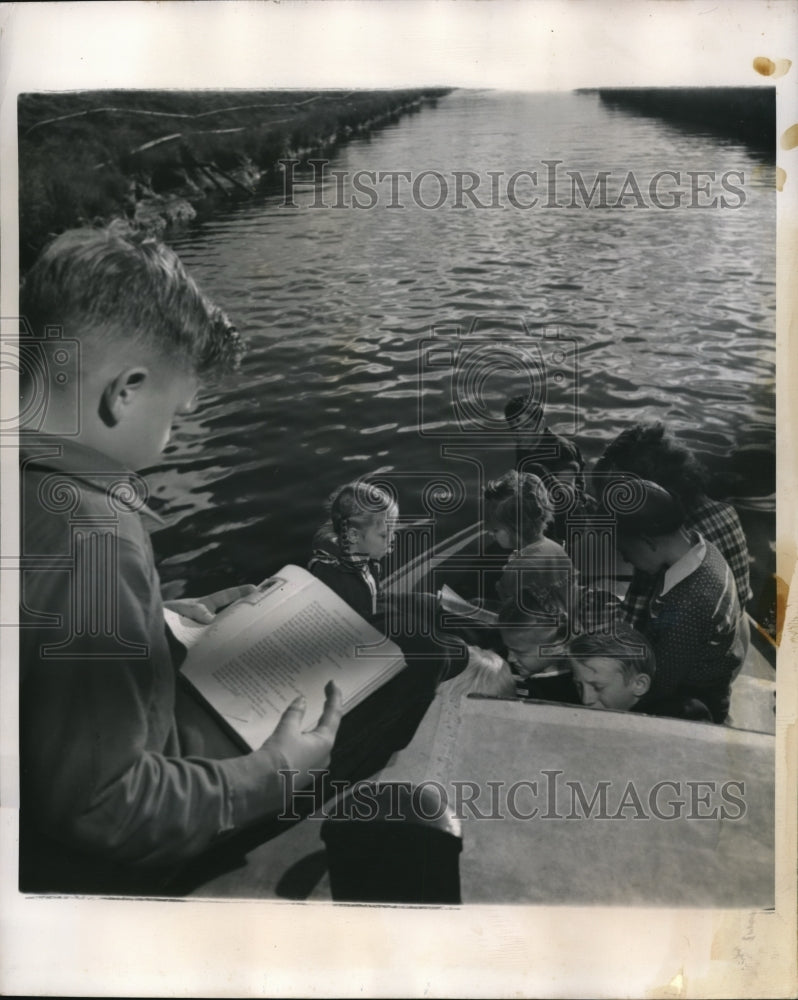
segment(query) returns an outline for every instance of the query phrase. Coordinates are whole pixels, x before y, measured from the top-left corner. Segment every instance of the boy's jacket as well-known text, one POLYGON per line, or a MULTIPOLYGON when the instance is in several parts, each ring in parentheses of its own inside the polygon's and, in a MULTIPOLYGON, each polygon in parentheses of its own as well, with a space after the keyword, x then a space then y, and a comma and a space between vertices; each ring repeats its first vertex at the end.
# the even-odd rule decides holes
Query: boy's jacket
POLYGON ((106 456, 75 441, 35 435, 20 448, 22 541, 20 667, 21 887, 26 891, 139 891, 174 875, 179 866, 236 830, 266 818, 282 799, 278 768, 286 766, 282 756, 267 749, 220 761, 205 758, 202 734, 185 732, 176 717, 176 678, 166 630, 157 571, 141 514, 147 515, 145 482, 106 456))

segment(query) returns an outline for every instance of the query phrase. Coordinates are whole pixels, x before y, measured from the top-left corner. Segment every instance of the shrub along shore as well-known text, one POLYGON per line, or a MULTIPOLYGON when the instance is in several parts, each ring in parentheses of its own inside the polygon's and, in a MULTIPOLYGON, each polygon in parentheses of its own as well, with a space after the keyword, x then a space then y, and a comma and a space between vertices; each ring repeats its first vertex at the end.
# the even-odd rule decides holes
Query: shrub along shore
POLYGON ((776 106, 775 87, 761 86, 757 87, 623 88, 599 89, 598 93, 603 103, 649 116, 657 117, 680 125, 714 133, 722 137, 745 143, 754 150, 767 154, 771 160, 775 160, 776 125, 776 106))
POLYGON ((384 91, 101 91, 20 95, 18 103, 19 164, 20 266, 23 273, 51 237, 75 225, 105 223, 117 217, 159 235, 194 218, 217 201, 251 197, 281 180, 280 159, 305 159, 391 123, 448 93, 445 88, 384 91))

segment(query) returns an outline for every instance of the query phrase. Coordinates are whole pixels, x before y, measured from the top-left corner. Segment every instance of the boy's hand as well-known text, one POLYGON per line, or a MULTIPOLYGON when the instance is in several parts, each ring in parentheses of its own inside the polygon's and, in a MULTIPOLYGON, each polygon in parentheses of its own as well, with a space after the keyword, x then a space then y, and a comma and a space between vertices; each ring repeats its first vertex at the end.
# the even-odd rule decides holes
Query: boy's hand
POLYGON ((306 705, 304 697, 298 696, 285 711, 275 729, 262 746, 276 751, 283 756, 289 768, 299 770, 297 785, 306 784, 310 779, 309 770, 326 766, 342 716, 342 695, 334 681, 329 681, 325 687, 326 700, 322 714, 315 728, 308 732, 302 732, 302 726, 306 705))
POLYGON ((213 622, 216 613, 233 603, 257 590, 255 585, 249 584, 236 587, 228 588, 200 598, 186 598, 164 602, 164 606, 172 611, 200 624, 209 624, 213 622))

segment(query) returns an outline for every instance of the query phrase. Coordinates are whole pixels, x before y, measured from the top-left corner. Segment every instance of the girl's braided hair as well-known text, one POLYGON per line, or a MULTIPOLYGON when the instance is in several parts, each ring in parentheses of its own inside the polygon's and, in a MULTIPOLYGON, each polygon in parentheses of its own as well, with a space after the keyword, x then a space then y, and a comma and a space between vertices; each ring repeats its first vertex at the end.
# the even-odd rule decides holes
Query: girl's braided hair
POLYGON ((360 528, 371 521, 378 515, 387 511, 396 505, 396 501, 389 491, 380 486, 360 480, 337 488, 330 496, 327 502, 328 515, 334 532, 338 536, 339 544, 345 552, 348 547, 348 528, 353 527, 360 528))

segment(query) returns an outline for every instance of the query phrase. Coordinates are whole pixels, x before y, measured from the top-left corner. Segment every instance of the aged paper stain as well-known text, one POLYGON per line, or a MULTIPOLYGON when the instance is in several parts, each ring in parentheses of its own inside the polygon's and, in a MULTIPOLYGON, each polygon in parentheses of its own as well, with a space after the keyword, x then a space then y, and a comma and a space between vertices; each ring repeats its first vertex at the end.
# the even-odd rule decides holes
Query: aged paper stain
POLYGON ((780 644, 783 629, 785 621, 787 605, 789 596, 789 585, 784 579, 777 575, 775 578, 776 586, 776 646, 780 644))
POLYGON ((754 58, 753 63, 753 67, 756 72, 764 76, 778 78, 786 74, 789 70, 792 64, 790 59, 783 58, 774 61, 767 57, 759 56, 754 58))
POLYGON ((672 979, 666 985, 647 991, 646 996, 648 1000, 677 1000, 686 996, 686 983, 683 966, 672 979))
POLYGON ((786 150, 794 149, 798 144, 798 124, 793 124, 782 134, 780 142, 782 148, 786 150))
POLYGON ((781 576, 775 575, 776 591, 776 646, 780 644, 782 632, 784 625, 789 594, 789 585, 781 576))

